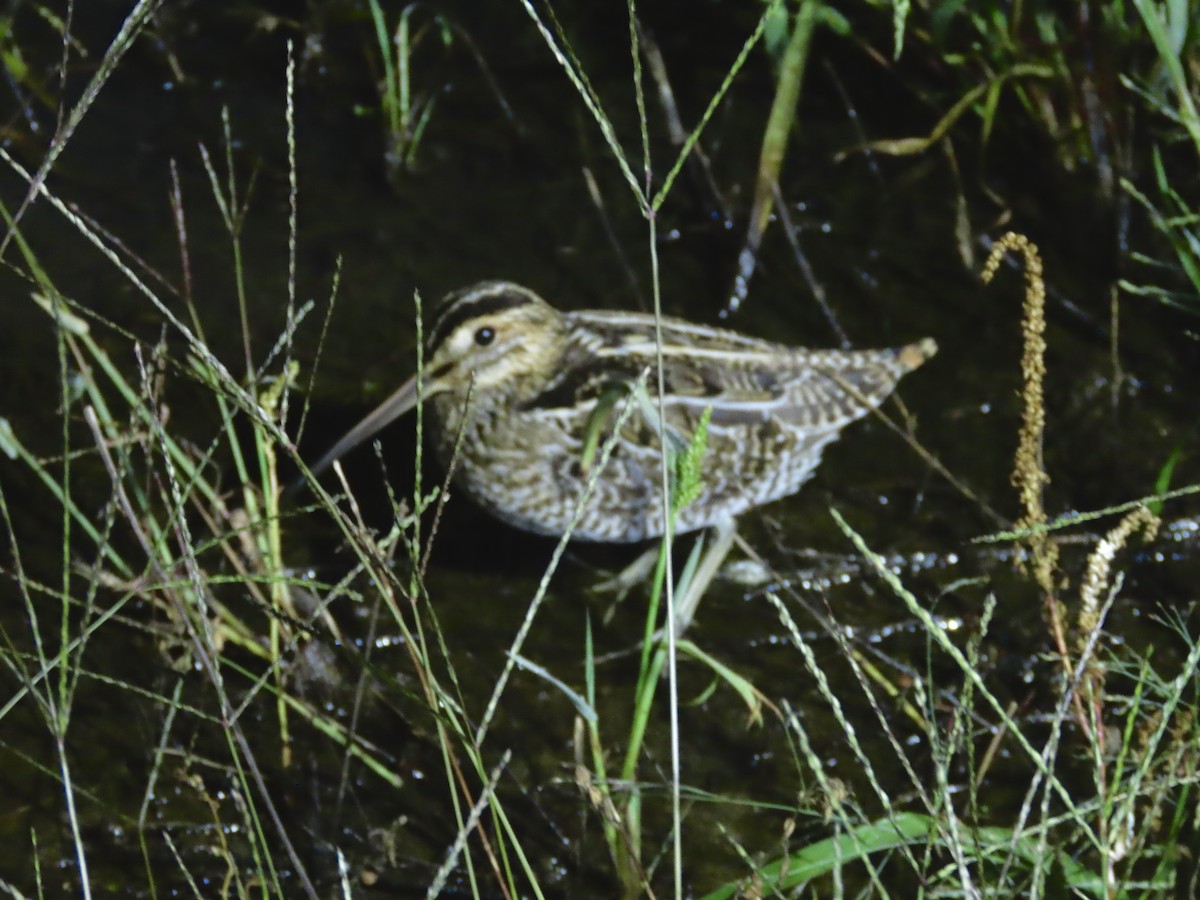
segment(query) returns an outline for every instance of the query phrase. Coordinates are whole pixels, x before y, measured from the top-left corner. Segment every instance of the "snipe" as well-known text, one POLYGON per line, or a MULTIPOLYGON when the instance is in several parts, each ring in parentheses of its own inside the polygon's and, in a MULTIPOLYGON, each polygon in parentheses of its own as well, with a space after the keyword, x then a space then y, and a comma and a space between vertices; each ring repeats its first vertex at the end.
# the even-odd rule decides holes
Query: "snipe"
MULTIPOLYGON (((624 423, 607 465, 596 476, 585 461, 585 445, 606 439, 617 419, 614 395, 625 395, 644 370, 655 366, 655 329, 652 315, 595 311, 560 312, 527 288, 495 280, 451 294, 441 303, 430 336, 420 394, 432 404, 437 455, 448 466, 461 430, 461 442, 454 469, 457 483, 482 506, 515 526, 541 534, 562 535, 591 476, 598 479, 572 537, 588 541, 631 542, 661 535, 664 529, 660 468, 660 434, 657 409, 633 412, 624 423)), ((676 532, 700 529, 797 491, 818 466, 823 448, 846 426, 883 401, 900 378, 937 352, 931 338, 896 349, 851 351, 799 349, 675 319, 662 320, 667 441, 685 446, 706 408, 712 408, 700 495, 680 511, 676 532)), ((335 444, 312 468, 315 474, 417 404, 419 387, 415 375, 335 444)))

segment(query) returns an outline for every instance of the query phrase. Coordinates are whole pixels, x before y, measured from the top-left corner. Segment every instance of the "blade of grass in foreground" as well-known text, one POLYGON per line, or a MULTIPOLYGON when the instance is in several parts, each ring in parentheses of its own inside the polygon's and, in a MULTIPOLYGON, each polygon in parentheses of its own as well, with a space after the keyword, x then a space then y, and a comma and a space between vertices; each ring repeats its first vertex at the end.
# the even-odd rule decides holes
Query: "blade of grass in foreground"
MULTIPOLYGON (((763 892, 792 889, 855 861, 865 861, 869 856, 897 849, 905 845, 928 844, 940 825, 933 817, 914 813, 902 813, 893 817, 859 825, 848 833, 818 841, 761 868, 754 873, 763 892)), ((1063 851, 1054 855, 1066 884, 1073 889, 1092 896, 1105 897, 1106 888, 1102 878, 1074 860, 1063 851)), ((1012 838, 1011 832, 1003 828, 984 828, 973 831, 970 836, 980 860, 1005 853, 1012 838)), ((728 900, 744 887, 742 881, 727 884, 704 896, 700 900, 728 900)), ((1035 834, 1027 834, 1018 844, 1018 853, 1028 858, 1036 852, 1035 834)))

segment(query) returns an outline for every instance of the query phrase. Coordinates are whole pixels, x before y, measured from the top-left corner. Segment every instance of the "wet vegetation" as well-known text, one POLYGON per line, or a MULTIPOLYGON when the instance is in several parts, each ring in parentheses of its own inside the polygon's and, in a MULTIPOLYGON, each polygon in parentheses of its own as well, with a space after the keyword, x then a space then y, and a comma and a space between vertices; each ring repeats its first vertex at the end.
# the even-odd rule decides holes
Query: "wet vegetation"
MULTIPOLYGON (((3 110, 0 177, 0 887, 11 897, 777 896, 1184 897, 1200 894, 1196 447, 1200 308, 1200 17, 1190 3, 776 2, 396 4, 380 0, 308 0, 307 4, 14 0, 0 17, 3 110), (663 625, 721 535, 662 544, 649 574, 619 602, 602 584, 641 551, 526 536, 488 518, 427 461, 421 410, 317 480, 306 469, 345 427, 421 367, 422 315, 442 292, 497 276, 526 283, 563 308, 644 309, 805 346, 894 346, 931 334, 942 349, 878 414, 848 430, 801 493, 749 515, 686 633, 665 636, 663 625)), ((674 457, 676 509, 705 472, 703 428, 674 457)))

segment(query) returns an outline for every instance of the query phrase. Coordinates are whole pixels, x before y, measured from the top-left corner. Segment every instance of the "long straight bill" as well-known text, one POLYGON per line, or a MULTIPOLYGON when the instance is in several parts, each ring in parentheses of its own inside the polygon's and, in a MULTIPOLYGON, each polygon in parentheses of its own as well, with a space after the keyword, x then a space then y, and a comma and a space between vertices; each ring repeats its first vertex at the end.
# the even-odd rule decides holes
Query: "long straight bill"
POLYGON ((393 421, 415 407, 418 398, 417 387, 417 376, 413 376, 334 444, 311 468, 311 473, 315 476, 327 469, 334 461, 375 435, 393 421))

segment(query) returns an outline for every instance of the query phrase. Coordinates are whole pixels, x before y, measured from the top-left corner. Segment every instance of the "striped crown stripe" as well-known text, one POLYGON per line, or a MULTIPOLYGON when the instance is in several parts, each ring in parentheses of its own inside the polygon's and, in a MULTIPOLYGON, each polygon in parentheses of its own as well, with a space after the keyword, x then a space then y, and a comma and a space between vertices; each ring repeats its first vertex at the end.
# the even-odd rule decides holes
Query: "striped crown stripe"
POLYGON ((464 323, 468 321, 532 303, 532 297, 507 285, 497 285, 490 291, 485 293, 476 289, 465 295, 451 299, 434 324, 427 344, 430 355, 452 334, 464 323))

